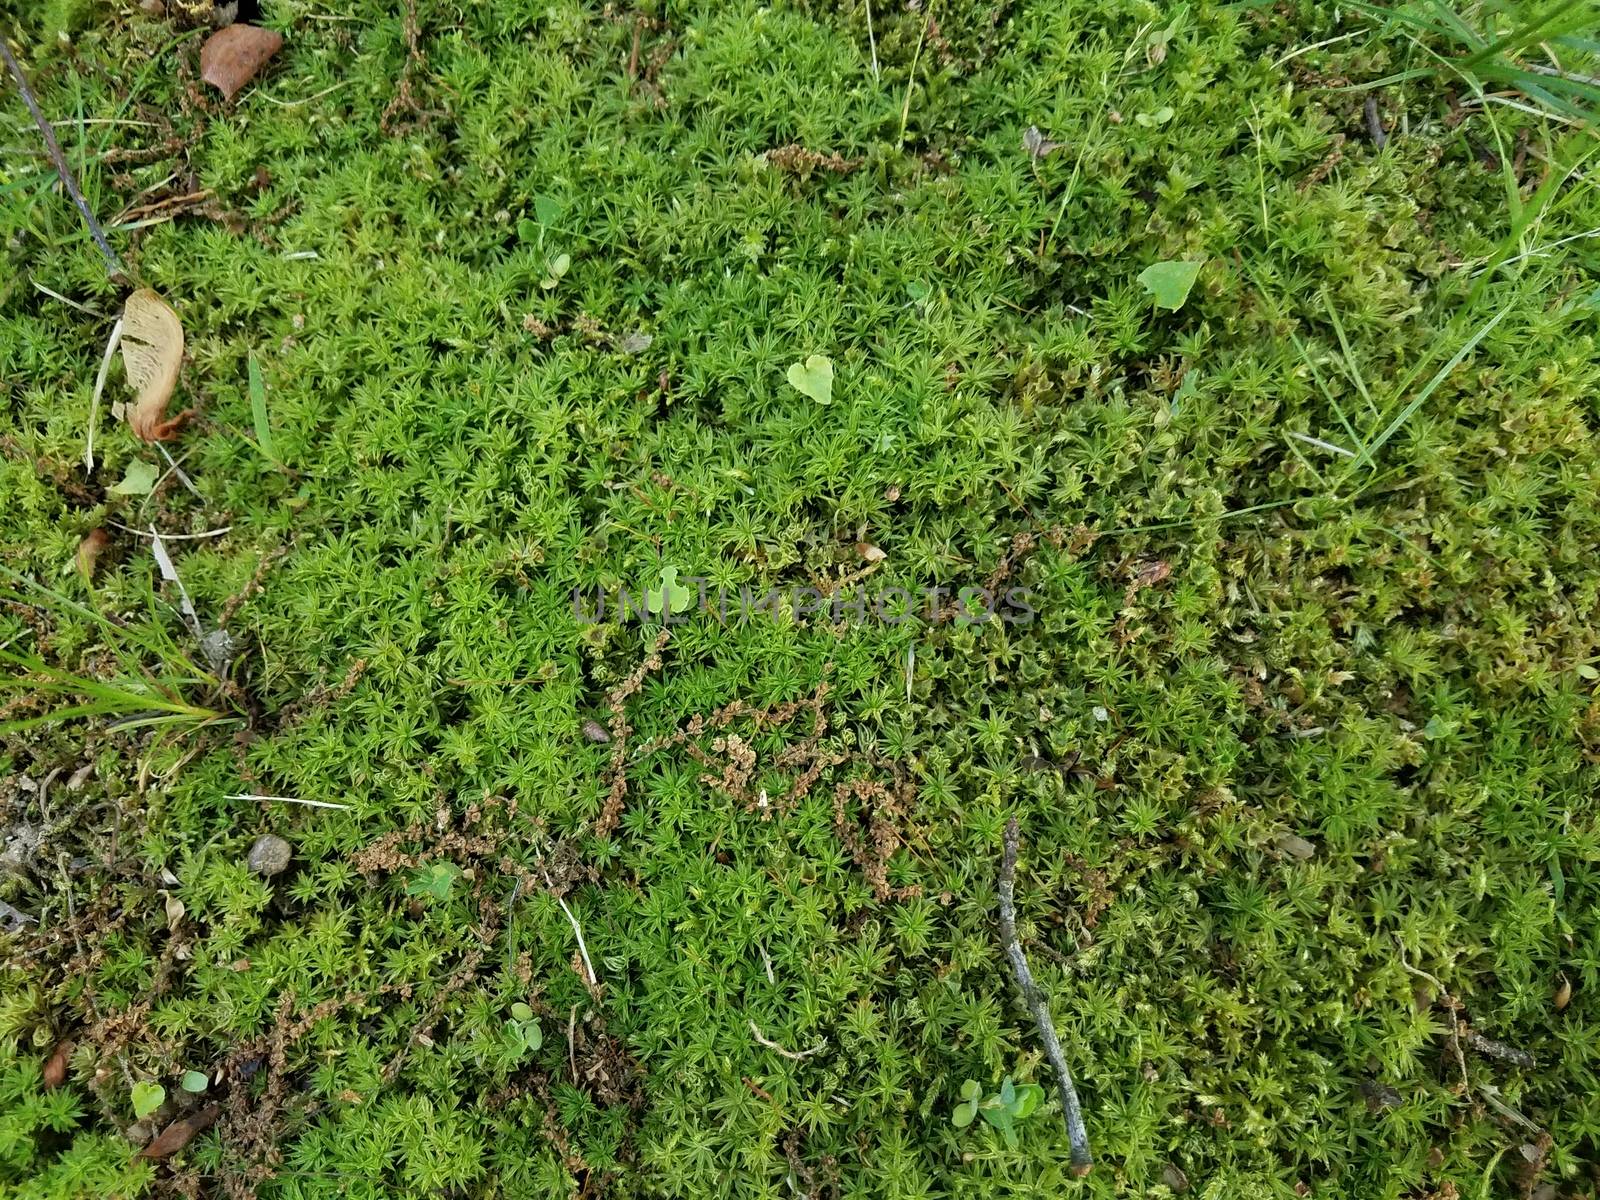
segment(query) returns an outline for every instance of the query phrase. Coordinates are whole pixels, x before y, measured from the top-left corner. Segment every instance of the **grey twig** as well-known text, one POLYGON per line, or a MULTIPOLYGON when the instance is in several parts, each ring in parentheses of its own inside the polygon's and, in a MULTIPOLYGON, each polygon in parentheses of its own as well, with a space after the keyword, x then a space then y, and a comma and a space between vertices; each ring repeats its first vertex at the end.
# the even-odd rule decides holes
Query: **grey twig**
POLYGON ((42 135, 55 170, 83 217, 93 238, 106 260, 109 275, 126 277, 127 273, 120 259, 112 248, 104 231, 82 193, 49 122, 44 116, 19 64, 6 44, 4 36, 0 34, 0 53, 13 77, 32 116, 42 135))
POLYGON ((1004 950, 1009 960, 1025 1005, 1033 1016, 1047 1056, 1055 1071, 1069 1140, 1073 1175, 1082 1176, 1091 1172, 1093 1161, 1079 1101, 1045 998, 1036 985, 1017 934, 1015 916, 1015 875, 1019 843, 1019 821, 1014 817, 1008 822, 1004 836, 1004 850, 998 887, 1001 936, 1004 950))
POLYGON ((1376 148, 1380 150, 1386 145, 1388 138, 1383 126, 1376 96, 1369 93, 1365 101, 1364 111, 1367 127, 1371 140, 1376 148))
POLYGON ((1536 1065, 1536 1060, 1532 1054, 1522 1049, 1488 1037, 1472 1028, 1463 1020, 1460 1024, 1461 1034, 1467 1045, 1482 1055, 1502 1060, 1526 1069, 1533 1069, 1536 1065))

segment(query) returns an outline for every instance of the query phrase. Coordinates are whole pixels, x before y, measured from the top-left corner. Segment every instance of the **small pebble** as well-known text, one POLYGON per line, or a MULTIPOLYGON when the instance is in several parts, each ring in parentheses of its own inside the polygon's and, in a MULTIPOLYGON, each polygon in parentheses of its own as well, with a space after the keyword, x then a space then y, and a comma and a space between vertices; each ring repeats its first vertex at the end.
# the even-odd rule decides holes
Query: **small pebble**
POLYGON ((290 844, 282 838, 272 834, 264 834, 257 839, 249 852, 248 863, 250 869, 265 877, 270 877, 281 873, 289 864, 292 852, 290 844))

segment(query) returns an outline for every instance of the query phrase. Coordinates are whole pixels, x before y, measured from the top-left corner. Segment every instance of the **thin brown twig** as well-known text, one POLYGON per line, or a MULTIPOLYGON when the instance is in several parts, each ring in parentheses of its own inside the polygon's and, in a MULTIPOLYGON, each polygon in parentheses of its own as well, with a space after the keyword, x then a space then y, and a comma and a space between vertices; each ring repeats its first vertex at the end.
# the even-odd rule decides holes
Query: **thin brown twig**
POLYGON ((1456 1016, 1458 1005, 1448 990, 1438 978, 1425 971, 1410 965, 1406 958, 1403 941, 1396 935, 1397 952, 1402 970, 1433 985, 1442 1000, 1451 1013, 1450 1035, 1452 1046, 1461 1076, 1461 1091, 1468 1101, 1472 1100, 1473 1094, 1465 1056, 1461 1047, 1461 1025, 1456 1016))
POLYGON ((110 244, 107 236, 82 193, 49 122, 45 117, 33 93, 19 64, 6 44, 4 37, 0 35, 0 56, 4 59, 43 138, 54 168, 87 224, 90 234, 106 260, 109 275, 127 277, 126 269, 110 244))
POLYGON ((1015 875, 1020 836, 1018 821, 1012 816, 1005 829, 1003 854, 998 890, 1002 942, 1024 1001, 1034 1019, 1048 1058, 1055 1070, 1069 1141, 1073 1174, 1081 1177, 1091 1172, 1093 1161, 1079 1101, 1045 998, 1036 985, 1018 937, 1015 919, 1015 875))

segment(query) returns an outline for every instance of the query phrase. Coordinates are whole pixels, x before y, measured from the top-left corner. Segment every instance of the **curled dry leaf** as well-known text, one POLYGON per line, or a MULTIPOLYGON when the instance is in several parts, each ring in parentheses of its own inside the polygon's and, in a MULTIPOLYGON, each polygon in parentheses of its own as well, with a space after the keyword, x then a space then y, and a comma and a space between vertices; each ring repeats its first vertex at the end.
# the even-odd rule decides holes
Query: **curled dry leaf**
POLYGON ((172 1122, 140 1151, 139 1157, 149 1159, 161 1159, 169 1157, 182 1149, 197 1135, 214 1123, 220 1114, 222 1105, 213 1102, 189 1116, 172 1122))
POLYGON ((131 293, 124 307, 121 349, 128 381, 138 396, 127 414, 132 431, 144 442, 169 440, 190 414, 186 411, 171 419, 166 418, 166 407, 175 388, 184 352, 184 337, 181 323, 172 308, 154 291, 144 288, 131 293))
POLYGON ((96 528, 84 537, 80 543, 77 552, 77 567, 86 580, 92 580, 99 558, 111 542, 105 528, 96 528))
POLYGON ((1022 142, 1023 148, 1030 158, 1036 161, 1045 157, 1060 148, 1060 144, 1046 138, 1037 126, 1030 125, 1024 132, 1022 142))
POLYGON ((230 101, 282 47, 283 39, 277 32, 250 25, 234 24, 218 31, 207 39, 201 53, 201 72, 203 80, 216 88, 230 101))
POLYGON ((877 546, 864 541, 857 541, 855 548, 859 556, 867 563, 876 563, 884 561, 887 556, 883 550, 877 546))
POLYGON ((62 1085, 65 1080, 69 1058, 75 1047, 75 1043, 69 1039, 64 1039, 55 1048, 45 1063, 42 1070, 42 1082, 45 1089, 53 1089, 62 1085))

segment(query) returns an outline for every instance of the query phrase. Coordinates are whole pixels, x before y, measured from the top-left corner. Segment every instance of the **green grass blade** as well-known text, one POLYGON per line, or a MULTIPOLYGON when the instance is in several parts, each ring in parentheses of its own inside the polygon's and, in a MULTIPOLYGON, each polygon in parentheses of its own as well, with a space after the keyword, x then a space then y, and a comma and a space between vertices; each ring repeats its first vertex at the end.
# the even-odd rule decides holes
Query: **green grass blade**
POLYGON ((1483 339, 1509 312, 1510 308, 1503 308, 1487 322, 1438 370, 1421 391, 1389 424, 1373 441, 1370 447, 1370 456, 1375 456, 1442 384, 1459 364, 1470 354, 1483 339))
POLYGON ((255 436, 262 453, 275 464, 281 462, 273 440, 268 415, 264 382, 256 356, 252 351, 248 358, 248 382, 255 436))

